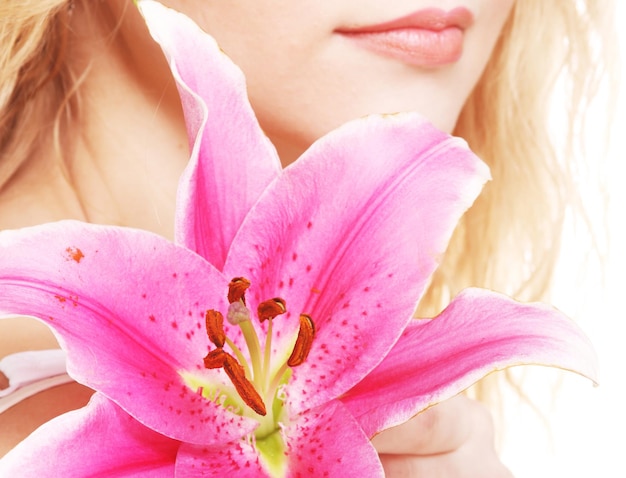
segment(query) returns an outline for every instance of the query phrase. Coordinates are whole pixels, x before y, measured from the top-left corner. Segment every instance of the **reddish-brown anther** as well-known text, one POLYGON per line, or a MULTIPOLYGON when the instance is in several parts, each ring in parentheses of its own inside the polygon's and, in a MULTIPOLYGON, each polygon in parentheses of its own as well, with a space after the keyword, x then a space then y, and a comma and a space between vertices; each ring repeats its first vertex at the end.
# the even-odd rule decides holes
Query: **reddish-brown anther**
POLYGON ((264 416, 266 415, 266 407, 261 397, 256 390, 251 382, 246 378, 244 369, 233 356, 225 352, 225 357, 223 366, 226 373, 235 387, 238 393, 245 403, 258 414, 264 416))
POLYGON ((306 359, 311 349, 315 334, 315 326, 311 317, 305 314, 300 314, 300 326, 295 344, 292 353, 287 362, 290 367, 294 367, 302 364, 306 359))
POLYGON ((231 280, 229 284, 228 297, 229 303, 233 303, 242 300, 245 305, 245 291, 250 287, 251 283, 249 280, 243 277, 236 277, 231 280))
POLYGON ((280 298, 274 298, 260 303, 257 309, 257 314, 260 322, 264 322, 264 321, 275 317, 286 312, 286 304, 284 300, 280 298))
POLYGON ((227 353, 222 348, 218 348, 209 352, 204 359, 204 364, 205 368, 210 369, 215 369, 223 367, 226 359, 227 353))
POLYGON ((224 321, 224 317, 219 311, 211 310, 207 310, 205 316, 207 333, 210 340, 216 347, 220 348, 224 346, 226 338, 223 325, 224 321))

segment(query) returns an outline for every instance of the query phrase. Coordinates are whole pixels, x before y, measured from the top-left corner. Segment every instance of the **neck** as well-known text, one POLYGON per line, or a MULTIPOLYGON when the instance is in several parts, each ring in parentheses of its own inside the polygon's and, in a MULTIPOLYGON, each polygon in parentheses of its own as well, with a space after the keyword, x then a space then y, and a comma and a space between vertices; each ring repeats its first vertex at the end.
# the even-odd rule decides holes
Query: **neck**
POLYGON ((89 58, 88 75, 82 86, 83 108, 81 120, 83 133, 76 142, 71 171, 74 186, 88 221, 138 227, 172 238, 175 200, 178 179, 188 159, 189 150, 179 97, 168 67, 159 47, 153 42, 137 10, 128 1, 117 0, 105 2, 89 2, 89 8, 97 10, 107 9, 112 22, 102 21, 107 12, 92 11, 81 13, 100 22, 99 34, 94 35, 88 20, 81 23, 87 31, 78 31, 76 45, 82 51, 74 58, 89 58))

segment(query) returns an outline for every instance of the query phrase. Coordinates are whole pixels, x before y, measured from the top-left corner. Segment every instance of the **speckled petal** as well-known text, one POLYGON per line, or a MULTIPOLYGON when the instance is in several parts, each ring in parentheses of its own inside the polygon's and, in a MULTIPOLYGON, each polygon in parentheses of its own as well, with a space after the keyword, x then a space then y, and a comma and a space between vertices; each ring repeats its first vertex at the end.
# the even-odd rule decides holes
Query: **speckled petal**
POLYGON ((176 462, 176 476, 188 478, 211 477, 254 478, 260 478, 269 477, 261 465, 256 450, 249 444, 243 441, 237 441, 221 447, 204 447, 197 445, 184 444, 180 448, 176 462))
POLYGON ((496 293, 480 289, 468 289, 460 294, 437 318, 431 320, 413 321, 391 352, 373 372, 344 396, 341 400, 356 417, 369 436, 405 421, 427 407, 456 395, 490 372, 515 365, 530 364, 546 365, 574 371, 593 380, 597 378, 597 358, 590 342, 576 324, 556 310, 543 304, 523 304, 496 293))
POLYGON ((289 471, 286 475, 291 478, 304 477, 338 477, 349 476, 375 478, 384 476, 382 466, 375 450, 355 419, 340 402, 334 401, 307 412, 301 416, 285 430, 288 440, 288 463, 289 471))
MULTIPOLYGON (((385 476, 375 450, 355 419, 339 401, 333 401, 317 409, 308 411, 296 418, 283 430, 287 440, 286 452, 287 458, 284 474, 277 475, 273 478, 283 478, 358 476, 372 478, 385 476)), ((238 478, 259 478, 271 476, 269 472, 263 468, 257 452, 251 445, 243 441, 237 441, 225 447, 206 447, 182 444, 178 455, 176 467, 177 476, 196 477, 236 476, 238 478)))
POLYGON ((316 337, 307 362, 296 368, 289 389, 289 399, 296 412, 321 404, 347 391, 377 365, 395 342, 410 319, 422 292, 460 217, 473 201, 488 177, 487 168, 467 147, 463 141, 440 132, 418 115, 409 114, 382 117, 374 116, 351 122, 318 141, 269 188, 252 210, 235 239, 224 270, 227 276, 246 276, 253 282, 248 295, 251 303, 277 296, 286 300, 288 313, 276 319, 274 328, 282 335, 273 342, 278 348, 289 349, 298 325, 299 313, 309 314, 316 324, 316 337))
POLYGON ((180 443, 156 433, 140 424, 104 396, 96 393, 86 407, 60 416, 43 425, 0 460, 0 477, 45 477, 82 478, 90 476, 98 476, 114 478, 168 478, 174 476, 174 464, 180 443))
POLYGON ((274 147, 262 131, 249 103, 243 74, 225 55, 210 36, 205 33, 188 18, 155 2, 144 1, 139 4, 152 35, 164 50, 177 83, 182 100, 192 151, 190 162, 181 179, 177 200, 176 241, 197 252, 218 268, 222 267, 231 242, 243 219, 265 188, 281 172, 281 165, 274 147))
POLYGON ((197 373, 216 383, 222 383, 218 371, 205 371, 202 360, 210 346, 204 327, 204 312, 209 308, 226 309, 226 290, 228 281, 211 265, 195 253, 175 245, 156 235, 144 231, 66 221, 16 231, 0 231, 0 312, 37 316, 52 327, 68 354, 68 370, 76 380, 104 393, 142 423, 173 438, 198 443, 224 443, 243 435, 253 427, 252 422, 233 416, 222 408, 202 398, 184 383, 180 373, 197 373))

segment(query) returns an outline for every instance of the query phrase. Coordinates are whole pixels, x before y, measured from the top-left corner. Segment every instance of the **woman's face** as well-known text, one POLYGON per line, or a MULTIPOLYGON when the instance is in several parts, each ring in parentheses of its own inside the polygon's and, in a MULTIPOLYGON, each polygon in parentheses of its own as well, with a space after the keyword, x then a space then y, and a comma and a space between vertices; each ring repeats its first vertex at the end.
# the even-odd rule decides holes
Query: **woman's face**
POLYGON ((243 70, 247 78, 250 98, 263 128, 275 143, 285 161, 293 160, 315 139, 348 120, 372 113, 420 112, 442 129, 449 131, 453 129, 462 106, 483 70, 514 0, 319 0, 312 2, 284 0, 168 0, 168 5, 185 13, 216 38, 221 47, 243 70))

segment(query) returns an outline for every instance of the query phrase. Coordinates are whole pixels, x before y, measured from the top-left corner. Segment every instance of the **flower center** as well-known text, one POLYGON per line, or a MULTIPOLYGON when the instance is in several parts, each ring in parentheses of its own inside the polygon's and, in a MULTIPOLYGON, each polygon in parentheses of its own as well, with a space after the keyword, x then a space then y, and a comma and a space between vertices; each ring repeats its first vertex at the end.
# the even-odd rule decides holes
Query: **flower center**
POLYGON ((223 314, 215 310, 208 310, 205 315, 207 335, 216 348, 211 350, 204 359, 204 366, 209 369, 223 369, 233 385, 238 395, 254 414, 244 411, 244 415, 255 417, 261 424, 254 433, 257 439, 265 438, 277 430, 283 402, 279 392, 282 385, 286 383, 291 375, 291 369, 303 363, 311 350, 316 328, 311 317, 305 314, 300 315, 300 325, 292 352, 288 359, 278 364, 273 364, 271 355, 274 318, 287 312, 285 301, 281 298, 274 298, 260 303, 257 308, 257 317, 260 322, 268 322, 266 338, 262 348, 259 338, 251 322, 251 313, 246 305, 245 294, 251 282, 241 276, 229 282, 228 299, 230 304, 226 317, 230 324, 240 327, 248 350, 249 362, 236 344, 225 335, 223 314), (224 350, 225 345, 229 347, 232 354, 224 350))

